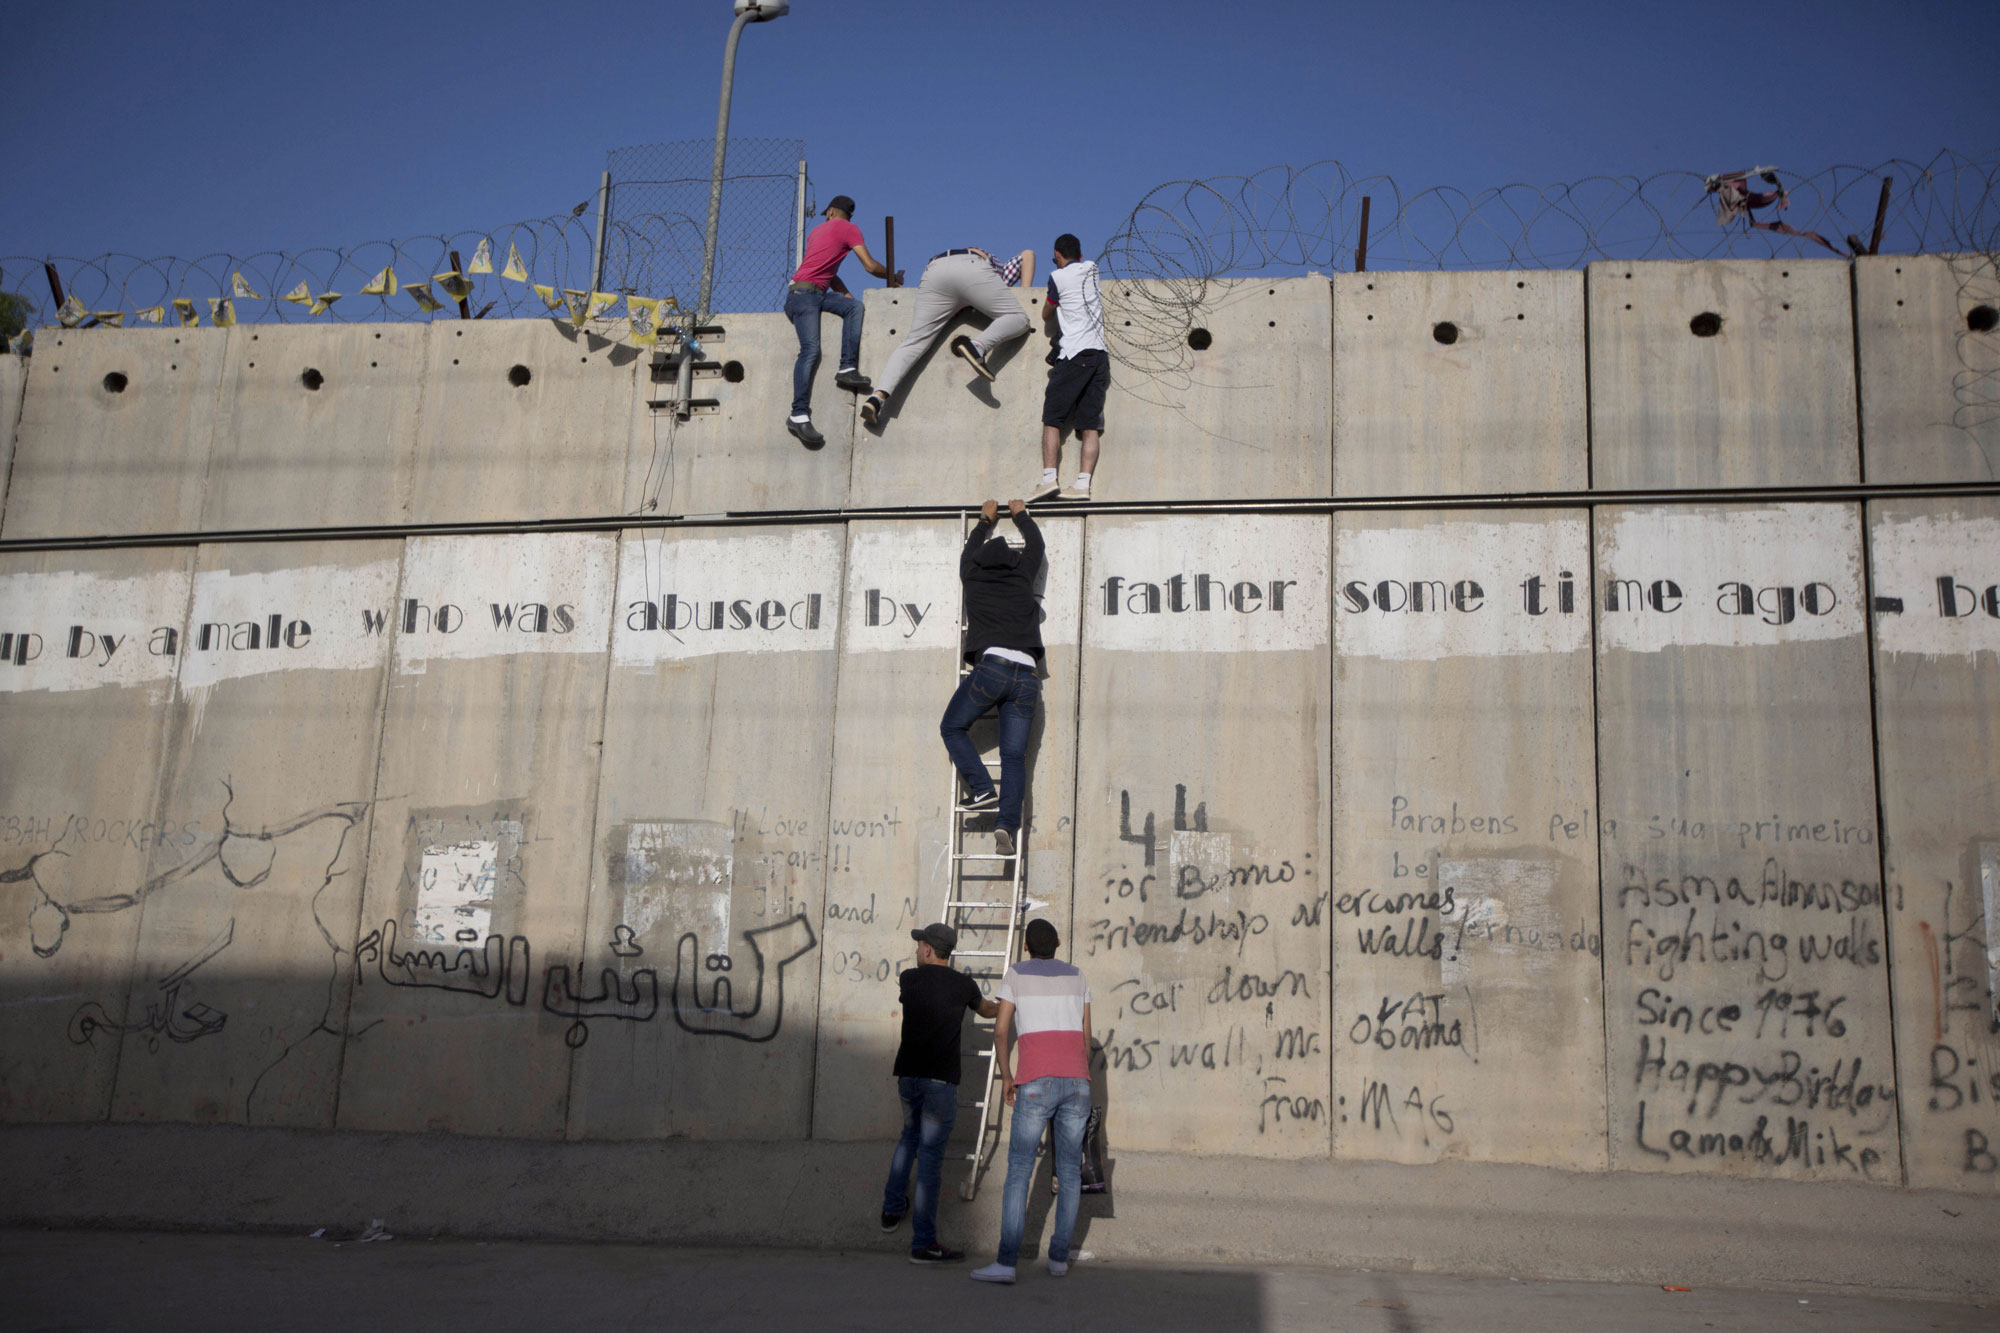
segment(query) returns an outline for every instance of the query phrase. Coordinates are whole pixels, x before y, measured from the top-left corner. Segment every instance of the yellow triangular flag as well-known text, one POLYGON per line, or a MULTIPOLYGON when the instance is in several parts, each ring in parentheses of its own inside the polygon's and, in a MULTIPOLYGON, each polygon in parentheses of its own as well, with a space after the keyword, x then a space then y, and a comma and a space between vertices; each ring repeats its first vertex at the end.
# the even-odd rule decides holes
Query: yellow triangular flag
POLYGON ((93 313, 94 317, 102 326, 116 328, 122 327, 126 314, 122 311, 102 311, 93 313))
POLYGON ((626 300, 630 323, 630 339, 634 344, 651 345, 657 343, 658 327, 658 314, 661 301, 657 299, 628 296, 626 300))
POLYGON ((490 238, 482 238, 466 271, 472 274, 490 274, 494 272, 492 260, 492 243, 490 238))
POLYGON ((80 322, 89 317, 90 313, 72 293, 65 299, 58 311, 58 321, 63 327, 70 328, 76 327, 80 322))
POLYGON ((516 246, 510 243, 508 261, 501 274, 503 278, 519 282, 527 282, 529 275, 516 246))
POLYGON ((559 298, 552 287, 541 284, 533 284, 533 290, 542 299, 549 310, 554 311, 562 309, 564 305, 563 301, 559 298))
POLYGON ((187 298, 175 298, 171 302, 182 327, 193 327, 198 325, 199 321, 193 301, 187 298))
POLYGON ((241 299, 261 299, 260 294, 254 291, 247 282, 239 270, 232 273, 232 296, 241 299))
POLYGON ((590 293, 579 289, 562 289, 565 300, 565 306, 572 323, 579 325, 587 321, 590 305, 590 293))
POLYGON ((207 298, 211 309, 212 322, 219 327, 230 327, 236 323, 233 307, 232 298, 226 297, 207 298))
POLYGON ((285 295, 282 299, 299 305, 308 305, 313 301, 307 282, 301 280, 293 290, 285 295))
POLYGON ((140 322, 151 324, 161 324, 164 316, 164 306, 156 306, 140 309, 134 312, 134 318, 140 322))
POLYGON ((592 292, 590 300, 588 318, 596 319, 602 316, 622 298, 620 294, 612 293, 592 292))
POLYGON ((454 300, 468 300, 473 292, 473 283, 463 275, 454 271, 434 275, 434 280, 440 289, 454 300))
POLYGON ((320 294, 313 299, 308 309, 310 314, 318 315, 326 313, 336 301, 342 298, 342 293, 328 291, 320 294))
POLYGON ((426 313, 434 313, 445 308, 433 296, 427 283, 418 282, 404 285, 403 291, 414 299, 420 308, 426 313))
POLYGON ((376 275, 370 282, 359 289, 361 294, 367 295, 388 296, 396 294, 400 288, 400 282, 391 265, 387 266, 376 275))

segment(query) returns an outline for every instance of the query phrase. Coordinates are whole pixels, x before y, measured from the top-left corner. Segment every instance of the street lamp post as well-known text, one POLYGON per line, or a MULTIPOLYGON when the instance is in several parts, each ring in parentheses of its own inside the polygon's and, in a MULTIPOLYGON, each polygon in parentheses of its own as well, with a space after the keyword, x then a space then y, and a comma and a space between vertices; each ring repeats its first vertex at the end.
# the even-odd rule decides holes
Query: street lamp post
MULTIPOLYGON (((710 317, 717 239, 735 59, 740 36, 747 23, 771 21, 789 14, 789 0, 733 0, 735 18, 726 42, 711 179, 711 190, 705 232, 703 263, 694 327, 705 325, 710 317)), ((684 413, 691 398, 692 357, 687 353, 693 341, 692 329, 683 336, 683 350, 679 378, 679 401, 684 413)))

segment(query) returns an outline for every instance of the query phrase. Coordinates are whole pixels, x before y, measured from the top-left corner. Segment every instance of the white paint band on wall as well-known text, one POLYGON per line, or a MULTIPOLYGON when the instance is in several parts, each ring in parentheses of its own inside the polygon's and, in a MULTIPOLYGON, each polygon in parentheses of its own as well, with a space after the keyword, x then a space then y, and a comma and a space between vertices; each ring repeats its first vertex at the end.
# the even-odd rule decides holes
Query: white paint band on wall
POLYGON ((1329 543, 1326 517, 1286 515, 1221 515, 1116 521, 1090 528, 1085 596, 1085 637, 1091 648, 1154 652, 1266 652, 1308 650, 1328 644, 1329 543))
POLYGON ((1877 643, 1884 652, 1961 657, 1976 654, 2000 656, 2000 517, 1913 516, 1875 521, 1870 538, 1877 643))
POLYGON ((396 663, 401 674, 423 673, 430 661, 472 659, 535 653, 592 653, 607 649, 615 575, 617 535, 588 533, 543 533, 497 536, 414 537, 408 545, 400 599, 396 607, 396 663))
POLYGON ((238 574, 226 569, 200 572, 195 576, 179 681, 184 690, 271 671, 309 669, 374 669, 384 664, 392 641, 390 606, 397 591, 398 561, 386 560, 352 566, 324 565, 238 574))
POLYGON ((1602 648, 1644 652, 1687 646, 1753 646, 1840 638, 1865 632, 1859 525, 1854 507, 1841 504, 1801 504, 1762 508, 1644 509, 1598 513, 1600 557, 1595 590, 1602 648))
POLYGON ((958 566, 962 543, 957 531, 927 525, 905 525, 897 530, 865 529, 849 531, 845 648, 850 652, 920 650, 948 652, 960 643, 959 619, 961 600, 958 566))
POLYGON ((649 670, 655 663, 724 653, 833 650, 836 645, 841 592, 842 533, 838 528, 824 527, 746 536, 684 536, 628 535, 621 544, 617 607, 612 634, 614 665, 649 670))
POLYGON ((1334 566, 1335 646, 1340 655, 1405 660, 1585 651, 1590 643, 1589 527, 1587 519, 1578 515, 1502 523, 1441 520, 1414 527, 1368 528, 1365 516, 1336 518, 1334 566))
POLYGON ((176 673, 190 582, 187 572, 177 569, 132 577, 108 577, 71 571, 26 572, 0 576, 0 693, 79 690, 108 686, 159 686, 163 692, 176 673))

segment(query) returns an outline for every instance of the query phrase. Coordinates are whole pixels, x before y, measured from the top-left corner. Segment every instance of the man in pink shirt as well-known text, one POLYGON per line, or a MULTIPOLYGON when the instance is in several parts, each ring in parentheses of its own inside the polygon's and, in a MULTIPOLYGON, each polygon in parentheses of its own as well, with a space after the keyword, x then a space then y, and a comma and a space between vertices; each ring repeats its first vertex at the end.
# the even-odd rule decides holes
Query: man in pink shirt
POLYGON ((1027 1194, 1040 1142, 1051 1120, 1055 1126, 1054 1170, 1059 1193, 1047 1253, 1049 1274, 1060 1277, 1068 1272, 1071 1242, 1079 1206, 1081 1156, 1090 1107, 1089 1052, 1090 990, 1078 968, 1054 959, 1061 940, 1052 922, 1039 918, 1029 922, 1023 936, 1030 957, 1009 967, 994 993, 998 1008, 994 1037, 1004 1099, 1012 1109, 1008 1170, 1002 1205, 1002 1229, 997 1261, 969 1274, 975 1281, 1014 1284, 1025 1221, 1027 1194), (1012 1059, 1018 1033, 1018 1068, 1012 1059))
POLYGON ((822 311, 835 313, 843 322, 840 363, 835 382, 840 388, 857 393, 869 391, 870 381, 857 370, 863 327, 863 302, 848 292, 837 271, 847 254, 852 250, 865 270, 874 276, 887 278, 889 270, 869 254, 859 228, 851 220, 855 205, 850 196, 836 195, 825 208, 826 220, 814 228, 807 238, 803 260, 788 289, 784 311, 797 330, 800 346, 794 374, 794 394, 787 430, 811 450, 824 446, 824 436, 813 427, 810 410, 811 389, 821 358, 820 324, 822 311))

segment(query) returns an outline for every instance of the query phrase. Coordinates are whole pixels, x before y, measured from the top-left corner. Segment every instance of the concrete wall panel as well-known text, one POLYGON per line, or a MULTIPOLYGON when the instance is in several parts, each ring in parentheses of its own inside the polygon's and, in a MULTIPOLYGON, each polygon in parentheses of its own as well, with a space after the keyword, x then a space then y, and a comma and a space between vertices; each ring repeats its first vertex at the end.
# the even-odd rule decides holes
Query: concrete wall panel
POLYGON ((1602 1170, 1605 1164, 1604 1038, 1597 875, 1588 516, 1542 512, 1452 520, 1416 515, 1335 516, 1334 878, 1324 902, 1332 930, 1336 1154, 1424 1163, 1450 1157, 1602 1170))
POLYGON ((101 1120, 107 1112, 121 1044, 115 1030, 123 1015, 143 901, 158 888, 148 867, 154 854, 188 853, 214 830, 162 822, 159 811, 160 769, 169 723, 179 635, 187 609, 192 551, 157 550, 0 555, 0 836, 0 1105, 7 1120, 101 1120))
POLYGON ((9 474, 12 466, 16 435, 25 389, 27 363, 23 357, 9 353, 0 353, 0 523, 4 523, 4 516, 9 474))
POLYGON ((656 384, 650 380, 649 359, 642 359, 639 384, 640 402, 625 486, 624 511, 630 513, 706 514, 750 510, 836 510, 846 505, 857 399, 834 385, 839 349, 839 321, 828 315, 822 319, 822 363, 812 392, 812 419, 827 441, 819 450, 808 450, 786 431, 798 337, 791 323, 779 314, 728 314, 717 318, 725 333, 705 340, 701 361, 717 367, 695 371, 694 397, 718 399, 718 409, 677 423, 671 410, 649 411, 644 401, 672 399, 677 387, 672 377, 656 384))
POLYGON ((804 1138, 809 1130, 823 907, 844 533, 836 526, 657 535, 628 532, 623 540, 589 918, 582 951, 563 978, 577 1013, 569 1133, 574 1137, 804 1138))
POLYGON ((850 523, 834 745, 818 1042, 813 1101, 813 1137, 840 1139, 889 1137, 900 1131, 901 1114, 890 1072, 900 1033, 897 976, 915 963, 911 929, 941 918, 948 868, 950 769, 938 737, 938 720, 957 682, 960 526, 954 519, 919 523, 850 523))
MULTIPOLYGON (((1324 278, 1209 282, 1196 302, 1159 283, 1103 284, 1107 340, 1113 357, 1103 445, 1094 491, 1098 498, 1126 500, 1248 498, 1329 494, 1331 484, 1331 296, 1324 278)), ((905 382, 879 430, 859 427, 850 504, 890 506, 1019 495, 1039 476, 1039 445, 1048 342, 1039 317, 1043 292, 1039 288, 1021 293, 1032 327, 1025 339, 994 357, 997 379, 988 385, 948 351, 951 338, 982 326, 980 319, 955 323, 905 382)), ((914 289, 869 291, 862 369, 874 376, 906 332, 914 289)), ((1078 444, 1066 442, 1061 476, 1068 481, 1078 465, 1078 444)))
POLYGON ((1981 499, 1879 502, 1869 505, 1873 595, 1877 598, 1875 680, 1904 1164, 1911 1185, 1992 1193, 2000 1183, 2000 1008, 1996 1008, 2000 931, 2000 697, 2000 509, 2000 501, 1981 499))
POLYGON ((1598 261, 1587 268, 1593 484, 1599 489, 1832 484, 1858 481, 1858 439, 1854 408, 1853 316, 1847 266, 1843 261, 1790 259, 1683 262, 1598 261))
POLYGON ((616 534, 547 534, 528 536, 411 539, 406 552, 363 912, 338 1118, 340 1126, 558 1138, 564 1132, 570 1051, 563 1041, 574 1020, 550 989, 556 967, 574 968, 582 955, 617 549, 616 534))
POLYGON ((1335 1109, 1330 1084, 1328 939, 1325 920, 1330 658, 1328 519, 1309 516, 1205 516, 1193 519, 1089 519, 1079 726, 1076 925, 1070 955, 1090 977, 1110 1142, 1118 1148, 1295 1157, 1327 1154, 1335 1109))
POLYGON ((1854 288, 1861 427, 1866 479, 1876 483, 1926 483, 2000 479, 2000 333, 1989 322, 2000 307, 2000 276, 1993 254, 1956 256, 1865 256, 1854 261, 1854 288))
POLYGON ((544 518, 618 513, 625 486, 629 446, 646 412, 638 398, 648 374, 643 349, 575 329, 557 320, 436 321, 428 327, 427 379, 408 509, 410 522, 544 518))
POLYGON ((427 327, 414 324, 237 327, 230 333, 209 476, 199 524, 204 530, 389 524, 404 519, 426 376, 427 327))
POLYGON ((1344 274, 1334 277, 1333 492, 1349 496, 1585 489, 1589 483, 1582 274, 1571 270, 1473 273, 1397 272, 1344 274))
POLYGON ((1600 796, 1611 1158, 1613 1168, 1896 1182, 1901 1178, 1870 721, 1859 516, 1852 505, 1608 509, 1596 515, 1600 796))
POLYGON ((186 532, 198 526, 226 356, 227 329, 184 328, 168 330, 49 330, 38 336, 19 425, 3 536, 13 539, 107 534, 186 532))
POLYGON ((387 624, 397 588, 401 542, 206 546, 200 550, 185 628, 161 819, 202 833, 192 845, 155 845, 148 880, 161 886, 141 903, 139 944, 122 1025, 122 1050, 111 1114, 114 1119, 208 1121, 332 1128, 359 910, 391 635, 387 624))

